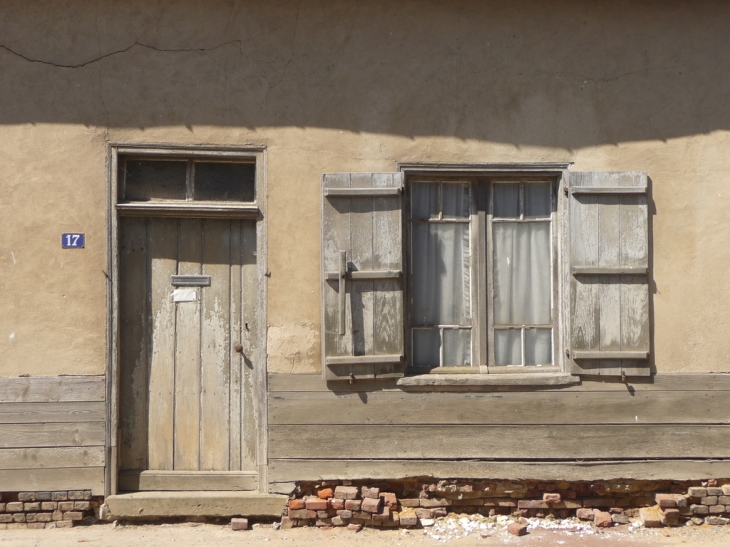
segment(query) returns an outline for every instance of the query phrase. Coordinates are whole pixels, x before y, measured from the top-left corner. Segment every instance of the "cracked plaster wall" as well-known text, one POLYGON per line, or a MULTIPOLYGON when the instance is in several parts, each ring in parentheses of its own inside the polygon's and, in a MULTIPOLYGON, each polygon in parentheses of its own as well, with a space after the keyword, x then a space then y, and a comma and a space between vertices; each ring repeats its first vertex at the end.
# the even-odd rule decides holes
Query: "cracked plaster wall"
POLYGON ((486 162, 573 161, 575 170, 646 170, 653 184, 655 354, 658 371, 729 371, 730 289, 724 284, 729 266, 730 144, 729 3, 717 1, 450 1, 420 0, 355 2, 350 0, 252 1, 8 1, 0 4, 0 298, 0 375, 103 374, 106 356, 106 145, 108 141, 267 145, 268 153, 269 255, 269 367, 276 372, 319 372, 319 185, 322 172, 394 170, 396 161, 486 162), (62 252, 59 240, 62 231, 86 231, 87 249, 62 252))

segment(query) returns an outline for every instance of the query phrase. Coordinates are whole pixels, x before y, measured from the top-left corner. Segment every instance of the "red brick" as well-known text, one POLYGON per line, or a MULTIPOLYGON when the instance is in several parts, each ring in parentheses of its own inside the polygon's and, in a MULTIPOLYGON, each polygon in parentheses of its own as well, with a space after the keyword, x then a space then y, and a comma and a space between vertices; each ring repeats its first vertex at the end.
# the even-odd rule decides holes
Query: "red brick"
POLYGON ((318 519, 326 519, 330 517, 328 511, 323 511, 321 510, 316 512, 316 515, 318 519))
POLYGON ((68 494, 68 499, 71 500, 82 500, 86 499, 84 491, 69 491, 68 494))
POLYGON ((90 509, 90 502, 88 501, 78 501, 74 502, 74 509, 78 511, 85 511, 90 509))
POLYGON ((6 514, 8 513, 4 514, 0 514, 0 523, 10 523, 14 520, 12 514, 6 514))
POLYGON ((379 498, 379 494, 380 492, 379 488, 363 486, 361 489, 361 494, 363 499, 367 498, 371 498, 375 499, 379 498))
POLYGON ((296 524, 293 520, 287 517, 282 517, 280 524, 280 529, 283 530, 288 530, 294 528, 296 524))
POLYGON ((52 517, 51 513, 39 513, 35 514, 35 521, 38 522, 50 522, 52 521, 52 517))
POLYGON ((545 493, 543 496, 543 501, 547 503, 552 505, 553 504, 559 503, 563 500, 561 500, 561 495, 558 493, 545 493))
POLYGON ((55 526, 55 528, 70 528, 74 526, 74 521, 59 521, 52 524, 56 525, 55 526))
POLYGON ((68 492, 62 491, 58 491, 56 492, 52 492, 52 494, 51 499, 55 501, 64 501, 68 499, 68 492))
POLYGON ((725 506, 723 505, 712 505, 714 506, 709 506, 709 513, 712 514, 717 514, 724 513, 725 511, 725 506))
POLYGON ((381 511, 378 513, 374 513, 372 516, 372 520, 377 522, 381 522, 388 521, 390 518, 390 509, 387 507, 383 507, 381 511))
POLYGON ((434 508, 430 510, 433 518, 439 517, 443 517, 447 516, 448 512, 446 508, 434 508))
POLYGON ((362 528, 363 528, 361 524, 348 524, 347 527, 347 529, 354 532, 358 532, 362 530, 362 528))
POLYGON ((656 494, 655 501, 658 506, 663 509, 669 508, 673 508, 677 507, 677 499, 683 497, 676 494, 656 494))
POLYGON ((45 511, 53 511, 57 509, 57 502, 54 502, 46 501, 41 503, 41 509, 45 511))
POLYGON ((288 508, 292 510, 296 510, 305 509, 305 504, 304 500, 298 499, 293 499, 288 502, 288 508))
POLYGON ((24 522, 26 521, 26 517, 25 513, 15 513, 11 516, 13 516, 13 521, 16 522, 24 522))
POLYGON ((576 510, 576 517, 582 520, 594 520, 594 514, 592 509, 588 508, 581 508, 576 510))
POLYGON ((345 509, 353 511, 360 511, 362 502, 361 500, 349 499, 345 499, 345 509))
POLYGON ((315 511, 326 510, 327 508, 327 502, 328 501, 313 497, 310 497, 305 500, 305 505, 306 509, 315 511))
POLYGON ((345 519, 351 519, 353 516, 353 512, 349 510, 343 509, 337 511, 337 514, 340 518, 345 519))
POLYGON ((561 498, 566 499, 576 499, 577 495, 577 493, 573 490, 563 490, 559 491, 561 498))
POLYGON ((610 513, 598 510, 594 511, 594 524, 598 527, 609 527, 613 525, 612 517, 610 513))
POLYGON ((416 498, 410 498, 408 499, 402 499, 401 498, 400 503, 402 507, 420 507, 420 499, 416 498))
POLYGON ((442 498, 426 498, 420 500, 420 507, 445 507, 450 505, 449 500, 442 498))
POLYGON ((22 509, 26 512, 33 512, 40 511, 40 502, 30 502, 24 504, 24 509, 22 509))
POLYGON ((510 534, 517 536, 521 536, 527 534, 527 525, 517 522, 513 522, 508 525, 507 529, 510 534))
POLYGON ((334 491, 334 497, 341 499, 349 500, 353 500, 357 498, 359 491, 357 487, 353 486, 337 486, 334 491))
POLYGON ((378 498, 365 497, 362 502, 361 510, 365 512, 372 513, 378 513, 382 505, 382 499, 378 497, 378 498))
POLYGON ((29 502, 34 501, 36 500, 36 496, 35 492, 19 492, 18 495, 18 500, 22 502, 29 502))
POLYGON ((332 508, 336 510, 341 510, 345 509, 345 500, 336 498, 331 498, 329 502, 332 508))
POLYGON ((64 513, 63 518, 63 520, 71 520, 73 521, 78 520, 82 520, 83 518, 83 513, 81 512, 77 512, 71 511, 73 512, 68 512, 64 513))
POLYGON ((44 522, 31 522, 27 524, 27 528, 30 529, 44 529, 46 525, 44 522))
POLYGON ((432 517, 432 512, 430 509, 422 508, 416 508, 415 511, 416 516, 420 519, 431 519, 432 517))
POLYGON ((416 526, 418 523, 418 518, 414 510, 408 510, 402 511, 399 515, 399 521, 401 526, 416 526))
POLYGON ((248 519, 244 518, 231 518, 231 530, 236 531, 247 530, 249 526, 248 519))
POLYGON ((304 509, 291 509, 291 507, 288 511, 288 519, 298 519, 305 520, 310 518, 308 510, 304 509))
POLYGON ((11 513, 23 511, 23 503, 21 502, 10 502, 6 504, 6 512, 11 513))
POLYGON ((333 497, 333 490, 330 488, 325 488, 317 491, 317 496, 318 498, 326 500, 333 497))
POLYGON ((604 507, 608 508, 612 507, 616 505, 614 498, 585 498, 582 503, 583 507, 604 507))
POLYGON ((380 492, 380 496, 383 500, 383 505, 394 511, 397 508, 398 502, 396 495, 394 493, 380 492))
POLYGON ((74 508, 74 502, 72 501, 67 501, 63 502, 59 502, 58 505, 58 510, 65 512, 68 511, 72 511, 74 508))

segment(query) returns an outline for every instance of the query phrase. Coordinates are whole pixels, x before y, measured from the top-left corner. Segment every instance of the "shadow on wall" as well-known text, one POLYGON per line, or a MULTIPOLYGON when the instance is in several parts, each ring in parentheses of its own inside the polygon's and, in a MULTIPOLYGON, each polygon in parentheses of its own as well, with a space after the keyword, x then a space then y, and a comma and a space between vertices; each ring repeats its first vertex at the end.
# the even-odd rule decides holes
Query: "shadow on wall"
POLYGON ((0 97, 0 123, 78 123, 96 126, 145 128, 160 125, 211 125, 253 128, 295 126, 414 136, 431 135, 566 148, 641 140, 661 140, 730 128, 730 32, 730 2, 703 0, 597 0, 497 0, 374 0, 184 1, 112 0, 33 3, 14 0, 0 5, 0 97))

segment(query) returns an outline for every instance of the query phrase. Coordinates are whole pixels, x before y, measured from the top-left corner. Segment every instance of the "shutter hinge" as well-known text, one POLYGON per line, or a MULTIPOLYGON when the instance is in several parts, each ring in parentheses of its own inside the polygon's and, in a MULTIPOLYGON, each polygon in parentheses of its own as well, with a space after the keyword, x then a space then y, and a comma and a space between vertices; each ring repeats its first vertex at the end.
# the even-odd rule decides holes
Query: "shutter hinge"
POLYGON ((567 185, 563 187, 563 192, 565 196, 568 196, 569 190, 567 185))

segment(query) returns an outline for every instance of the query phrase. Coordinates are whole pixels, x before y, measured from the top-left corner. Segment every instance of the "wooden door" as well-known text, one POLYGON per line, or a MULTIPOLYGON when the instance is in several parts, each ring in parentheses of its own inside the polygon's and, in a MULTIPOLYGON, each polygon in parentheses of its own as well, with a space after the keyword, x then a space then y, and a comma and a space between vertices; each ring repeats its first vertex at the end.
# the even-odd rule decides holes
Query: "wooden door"
POLYGON ((120 490, 256 489, 256 442, 253 367, 257 366, 256 311, 258 304, 255 221, 240 220, 145 218, 122 218, 120 224, 120 334, 120 490))

